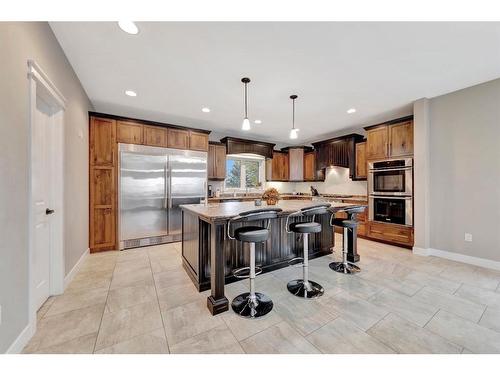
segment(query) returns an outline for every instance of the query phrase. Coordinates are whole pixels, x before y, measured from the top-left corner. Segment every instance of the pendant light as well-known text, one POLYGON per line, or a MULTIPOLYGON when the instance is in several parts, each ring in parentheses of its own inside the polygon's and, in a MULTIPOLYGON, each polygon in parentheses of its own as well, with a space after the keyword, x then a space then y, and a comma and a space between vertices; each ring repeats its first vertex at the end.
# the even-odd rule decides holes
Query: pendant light
POLYGON ((242 125, 242 130, 247 131, 249 131, 251 129, 250 124, 250 122, 248 118, 247 107, 247 85, 250 81, 250 79, 245 77, 240 80, 244 83, 244 100, 245 116, 242 125))
POLYGON ((298 137, 298 133, 299 129, 296 129, 295 126, 295 100, 297 99, 297 95, 292 95, 291 94, 290 99, 292 99, 292 128, 290 132, 290 139, 297 139, 298 137))

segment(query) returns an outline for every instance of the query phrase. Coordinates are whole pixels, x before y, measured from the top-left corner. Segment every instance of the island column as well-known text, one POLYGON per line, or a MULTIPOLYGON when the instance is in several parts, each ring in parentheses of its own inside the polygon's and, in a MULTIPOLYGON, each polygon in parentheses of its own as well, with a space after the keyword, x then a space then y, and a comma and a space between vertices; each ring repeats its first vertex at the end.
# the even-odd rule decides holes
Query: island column
POLYGON ((227 311, 229 307, 229 302, 224 293, 225 278, 224 265, 224 247, 221 245, 224 243, 225 231, 225 222, 220 222, 212 221, 210 224, 210 237, 209 246, 211 269, 210 276, 211 290, 211 294, 207 299, 207 306, 213 316, 223 312, 227 311))

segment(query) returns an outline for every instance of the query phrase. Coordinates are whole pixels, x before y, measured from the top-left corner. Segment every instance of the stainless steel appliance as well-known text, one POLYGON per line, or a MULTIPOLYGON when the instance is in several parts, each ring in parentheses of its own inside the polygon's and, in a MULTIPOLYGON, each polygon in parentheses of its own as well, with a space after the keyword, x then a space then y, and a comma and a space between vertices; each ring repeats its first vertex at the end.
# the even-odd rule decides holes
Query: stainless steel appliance
POLYGON ((368 192, 372 195, 387 195, 392 196, 396 195, 401 196, 411 196, 413 187, 413 158, 404 158, 402 159, 396 159, 377 161, 373 161, 368 163, 369 174, 368 179, 368 192))
POLYGON ((369 221, 375 221, 412 226, 413 214, 413 198, 410 196, 386 196, 369 195, 369 221))
POLYGON ((181 240, 181 210, 179 205, 184 204, 198 203, 206 196, 207 166, 207 152, 178 150, 164 148, 129 144, 119 144, 119 248, 124 249, 176 241, 181 240))
POLYGON ((390 223, 412 226, 413 218, 413 158, 403 158, 368 162, 369 173, 368 180, 369 204, 369 220, 390 223))

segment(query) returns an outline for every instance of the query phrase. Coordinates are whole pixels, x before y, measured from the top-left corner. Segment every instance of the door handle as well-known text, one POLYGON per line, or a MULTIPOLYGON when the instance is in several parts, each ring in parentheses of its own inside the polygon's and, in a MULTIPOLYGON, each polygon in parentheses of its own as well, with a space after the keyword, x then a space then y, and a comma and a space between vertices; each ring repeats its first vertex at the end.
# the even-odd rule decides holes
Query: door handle
POLYGON ((56 211, 48 208, 47 207, 46 212, 45 210, 46 215, 50 215, 54 213, 56 211))

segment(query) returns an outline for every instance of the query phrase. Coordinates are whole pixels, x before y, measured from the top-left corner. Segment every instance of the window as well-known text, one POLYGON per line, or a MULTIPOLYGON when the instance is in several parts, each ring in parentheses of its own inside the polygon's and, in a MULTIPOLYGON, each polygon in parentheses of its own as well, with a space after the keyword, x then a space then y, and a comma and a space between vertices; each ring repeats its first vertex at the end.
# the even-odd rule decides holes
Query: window
POLYGON ((261 189, 264 181, 264 158, 253 156, 246 156, 242 155, 234 156, 229 155, 226 159, 226 169, 225 190, 232 190, 261 189))

